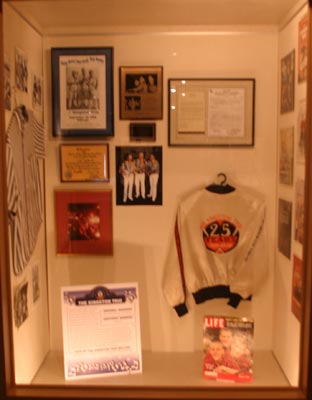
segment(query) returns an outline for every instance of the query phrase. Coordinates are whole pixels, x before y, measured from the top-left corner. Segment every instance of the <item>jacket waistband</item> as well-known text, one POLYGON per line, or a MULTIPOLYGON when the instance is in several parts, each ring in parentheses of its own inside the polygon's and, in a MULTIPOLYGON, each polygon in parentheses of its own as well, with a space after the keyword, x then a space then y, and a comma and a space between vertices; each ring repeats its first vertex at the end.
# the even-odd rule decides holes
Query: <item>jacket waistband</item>
POLYGON ((207 300, 209 300, 217 298, 229 298, 230 296, 230 290, 228 285, 218 285, 216 286, 215 286, 203 288, 193 293, 193 296, 196 304, 199 304, 204 302, 207 300))

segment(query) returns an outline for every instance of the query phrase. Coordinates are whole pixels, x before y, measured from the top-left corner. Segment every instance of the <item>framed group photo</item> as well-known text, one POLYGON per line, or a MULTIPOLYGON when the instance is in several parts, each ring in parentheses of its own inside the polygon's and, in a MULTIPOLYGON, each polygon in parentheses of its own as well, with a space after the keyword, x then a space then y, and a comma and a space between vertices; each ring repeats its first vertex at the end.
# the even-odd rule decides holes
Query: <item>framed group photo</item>
POLYGON ((113 48, 109 47, 94 48, 51 48, 52 68, 53 122, 53 135, 57 137, 59 136, 70 137, 92 137, 113 136, 114 132, 113 99, 113 48))
POLYGON ((162 161, 162 146, 116 146, 116 205, 162 205, 162 179, 163 174, 162 161))
POLYGON ((162 119, 163 115, 163 66, 131 67, 124 67, 120 67, 120 119, 124 120, 143 119, 162 119))
POLYGON ((255 79, 168 79, 169 104, 168 106, 169 122, 168 142, 170 146, 254 146, 254 123, 255 79))
POLYGON ((111 255, 113 250, 112 231, 112 191, 110 190, 86 190, 82 191, 60 190, 55 190, 55 200, 57 241, 57 254, 80 254, 111 255))

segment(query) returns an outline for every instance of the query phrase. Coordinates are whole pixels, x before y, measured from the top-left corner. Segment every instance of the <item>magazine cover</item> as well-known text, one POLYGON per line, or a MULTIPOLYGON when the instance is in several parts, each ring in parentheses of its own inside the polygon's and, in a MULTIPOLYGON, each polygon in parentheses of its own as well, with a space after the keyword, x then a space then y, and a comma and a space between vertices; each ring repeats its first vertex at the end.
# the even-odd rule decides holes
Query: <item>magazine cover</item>
POLYGON ((253 379, 253 344, 254 324, 253 320, 246 318, 212 316, 205 316, 204 320, 203 329, 204 356, 203 363, 203 376, 209 379, 238 382, 251 382, 253 379))

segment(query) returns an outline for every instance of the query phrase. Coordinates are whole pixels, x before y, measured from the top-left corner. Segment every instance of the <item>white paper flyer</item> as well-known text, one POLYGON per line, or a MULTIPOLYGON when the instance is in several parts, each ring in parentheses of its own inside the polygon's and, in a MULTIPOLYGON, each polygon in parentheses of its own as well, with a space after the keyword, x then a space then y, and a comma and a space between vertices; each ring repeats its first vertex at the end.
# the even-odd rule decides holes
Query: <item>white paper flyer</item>
POLYGON ((129 374, 142 372, 140 324, 138 287, 137 283, 125 283, 121 284, 110 284, 67 287, 61 289, 62 301, 63 341, 64 351, 64 357, 65 379, 78 379, 97 376, 110 376, 118 374, 129 374))

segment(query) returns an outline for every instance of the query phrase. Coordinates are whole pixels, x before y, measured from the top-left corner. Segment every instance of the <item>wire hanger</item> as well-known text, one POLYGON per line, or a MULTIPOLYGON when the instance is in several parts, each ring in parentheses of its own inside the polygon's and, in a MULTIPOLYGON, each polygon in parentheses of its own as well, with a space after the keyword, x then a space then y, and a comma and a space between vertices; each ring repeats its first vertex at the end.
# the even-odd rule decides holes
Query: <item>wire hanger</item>
POLYGON ((217 175, 217 179, 219 183, 215 183, 215 182, 207 186, 206 185, 206 190, 207 190, 214 193, 222 194, 226 194, 234 191, 235 189, 236 188, 228 184, 227 183, 227 175, 221 172, 217 175))

